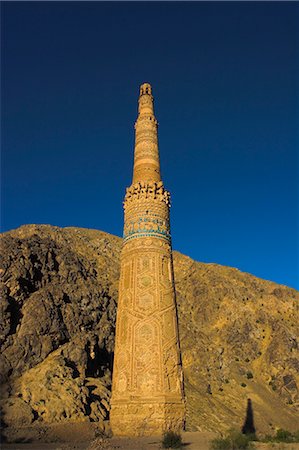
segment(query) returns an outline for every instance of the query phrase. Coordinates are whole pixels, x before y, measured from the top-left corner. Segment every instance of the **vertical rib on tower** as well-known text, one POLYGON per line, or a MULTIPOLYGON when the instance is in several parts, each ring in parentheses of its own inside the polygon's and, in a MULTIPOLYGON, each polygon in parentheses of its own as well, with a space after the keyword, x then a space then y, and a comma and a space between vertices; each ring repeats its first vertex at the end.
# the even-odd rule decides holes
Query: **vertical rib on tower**
POLYGON ((125 219, 124 228, 124 240, 121 258, 121 268, 116 329, 116 335, 110 420, 112 430, 115 435, 147 435, 161 433, 169 429, 178 431, 182 429, 184 421, 184 402, 181 364, 177 323, 169 217, 170 196, 161 182, 157 135, 157 122, 154 115, 151 86, 146 83, 140 87, 139 106, 139 114, 135 126, 136 134, 133 183, 127 190, 124 202, 125 219))

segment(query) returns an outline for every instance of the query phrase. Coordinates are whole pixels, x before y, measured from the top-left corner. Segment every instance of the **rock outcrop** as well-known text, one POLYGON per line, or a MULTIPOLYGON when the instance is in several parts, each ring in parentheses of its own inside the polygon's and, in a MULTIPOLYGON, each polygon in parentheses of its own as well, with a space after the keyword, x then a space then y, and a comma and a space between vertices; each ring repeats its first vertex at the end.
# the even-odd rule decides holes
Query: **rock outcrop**
MULTIPOLYGON (((1 238, 1 323, 0 332, 1 354, 1 396, 2 420, 7 427, 19 427, 87 420, 97 422, 103 430, 109 418, 109 406, 119 270, 119 259, 122 239, 103 232, 76 228, 61 228, 44 225, 28 225, 3 234, 1 238)), ((223 430, 233 426, 241 427, 245 415, 247 399, 251 397, 257 431, 268 432, 277 427, 295 429, 299 419, 299 400, 298 317, 299 293, 293 289, 260 279, 235 269, 213 264, 202 264, 174 251, 174 261, 181 345, 187 404, 187 429, 214 431, 223 430)))

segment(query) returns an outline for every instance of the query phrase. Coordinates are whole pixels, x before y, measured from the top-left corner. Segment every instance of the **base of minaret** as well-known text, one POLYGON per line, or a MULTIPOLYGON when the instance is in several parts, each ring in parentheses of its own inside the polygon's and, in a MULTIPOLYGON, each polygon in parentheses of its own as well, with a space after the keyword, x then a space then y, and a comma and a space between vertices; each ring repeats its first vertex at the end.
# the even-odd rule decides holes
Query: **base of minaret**
POLYGON ((147 402, 136 402, 112 404, 110 414, 110 424, 113 435, 118 436, 125 436, 129 437, 138 436, 160 435, 169 430, 180 433, 184 428, 185 414, 185 407, 184 403, 180 401, 176 402, 161 403, 151 401, 147 402))

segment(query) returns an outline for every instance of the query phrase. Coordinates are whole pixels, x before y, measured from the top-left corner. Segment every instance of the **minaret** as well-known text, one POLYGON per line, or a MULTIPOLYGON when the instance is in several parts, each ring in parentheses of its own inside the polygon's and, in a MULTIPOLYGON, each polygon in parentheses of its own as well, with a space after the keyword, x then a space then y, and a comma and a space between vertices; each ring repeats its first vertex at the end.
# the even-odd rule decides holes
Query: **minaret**
POLYGON ((124 201, 124 239, 121 257, 121 268, 117 317, 110 420, 112 431, 115 435, 155 435, 168 430, 179 431, 183 428, 185 414, 182 371, 179 344, 171 243, 169 217, 170 195, 161 181, 157 134, 157 121, 154 115, 152 91, 148 82, 140 86, 138 117, 135 126, 136 132, 133 183, 127 190, 124 201))

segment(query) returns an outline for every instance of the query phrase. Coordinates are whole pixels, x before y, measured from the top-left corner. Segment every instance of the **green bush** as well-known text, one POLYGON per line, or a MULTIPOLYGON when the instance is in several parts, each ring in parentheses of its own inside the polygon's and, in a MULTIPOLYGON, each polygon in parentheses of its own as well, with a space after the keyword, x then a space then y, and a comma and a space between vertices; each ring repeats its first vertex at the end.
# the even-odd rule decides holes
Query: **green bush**
POLYGON ((252 444, 253 436, 243 434, 235 430, 230 430, 227 435, 223 438, 217 438, 211 441, 210 449, 213 450, 249 450, 254 448, 252 444))
POLYGON ((253 377, 253 375, 251 371, 248 371, 246 375, 247 377, 247 379, 252 379, 253 377))
POLYGON ((279 442, 293 442, 293 436, 291 432, 287 430, 282 429, 278 429, 276 433, 275 440, 279 442))
POLYGON ((162 443, 162 447, 165 448, 180 449, 182 446, 182 440, 181 435, 172 431, 168 431, 164 433, 162 443))
POLYGON ((213 450, 230 450, 231 448, 231 443, 229 439, 230 438, 215 438, 215 439, 211 441, 211 444, 210 449, 213 450))
POLYGON ((293 433, 287 430, 282 429, 278 429, 275 435, 274 436, 266 435, 264 439, 262 440, 265 442, 273 442, 292 443, 299 442, 299 430, 293 433))

